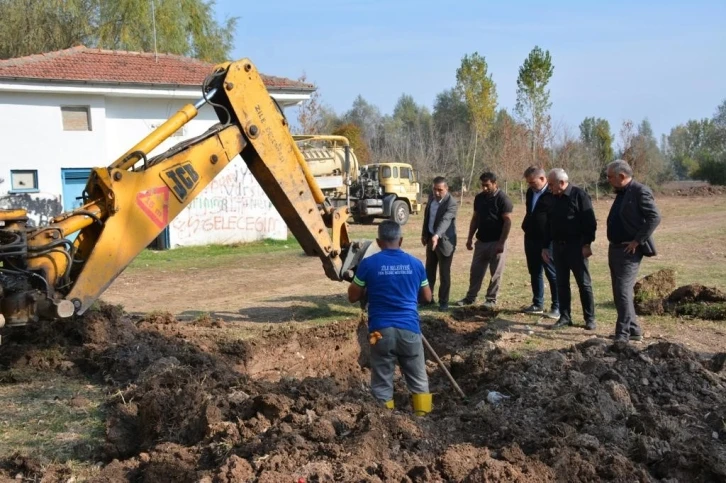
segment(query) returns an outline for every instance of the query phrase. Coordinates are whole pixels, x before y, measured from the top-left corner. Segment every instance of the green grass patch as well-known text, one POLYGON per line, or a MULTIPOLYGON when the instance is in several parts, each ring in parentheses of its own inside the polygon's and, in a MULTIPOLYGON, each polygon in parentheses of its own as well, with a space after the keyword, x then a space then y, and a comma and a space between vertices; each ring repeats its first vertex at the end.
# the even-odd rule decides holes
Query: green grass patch
POLYGON ((105 396, 101 388, 90 384, 86 380, 62 377, 53 377, 48 373, 36 371, 23 371, 28 373, 16 373, 14 379, 21 382, 0 385, 0 427, 0 455, 10 455, 16 452, 31 456, 38 456, 50 462, 63 463, 75 461, 92 461, 97 458, 105 437, 105 418, 102 407, 105 396))
POLYGON ((129 270, 160 269, 158 268, 173 269, 188 268, 192 266, 199 268, 208 268, 222 265, 231 260, 238 258, 262 253, 281 252, 301 253, 302 248, 294 237, 289 237, 285 240, 268 239, 252 242, 227 245, 212 245, 184 247, 161 251, 147 249, 141 252, 132 262, 129 266, 129 270))
POLYGON ((713 303, 697 302, 695 303, 689 303, 681 305, 676 308, 676 312, 678 315, 694 317, 707 320, 726 320, 726 303, 713 303))

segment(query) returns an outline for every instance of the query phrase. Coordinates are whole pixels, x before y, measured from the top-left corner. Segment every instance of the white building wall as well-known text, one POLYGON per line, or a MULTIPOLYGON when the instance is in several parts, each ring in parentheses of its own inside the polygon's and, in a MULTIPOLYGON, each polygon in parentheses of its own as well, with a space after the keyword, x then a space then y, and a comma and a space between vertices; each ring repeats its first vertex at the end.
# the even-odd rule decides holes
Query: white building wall
MULTIPOLYGON (((7 194, 11 186, 10 171, 16 169, 37 169, 39 192, 21 198, 36 223, 43 223, 50 217, 62 211, 62 168, 87 168, 107 166, 191 100, 185 99, 140 98, 74 94, 17 93, 0 91, 0 140, 3 146, 0 162, 0 177, 6 181, 0 185, 0 208, 12 206, 8 200, 19 195, 7 194), (60 106, 90 106, 92 132, 63 131, 60 106)), ((283 239, 287 238, 287 227, 241 158, 237 157, 171 224, 169 232, 171 247, 220 243, 238 243, 268 238, 283 239)), ((158 154, 181 141, 199 134, 218 121, 213 109, 204 105, 197 117, 185 126, 183 135, 170 138, 150 154, 158 154)))
POLYGON ((106 136, 105 107, 104 98, 95 96, 61 96, 41 93, 33 94, 0 92, 0 138, 2 145, 0 164, 0 175, 5 181, 0 187, 0 194, 6 194, 10 189, 10 171, 16 169, 31 169, 38 170, 38 187, 40 192, 60 196, 62 186, 60 168, 89 167, 104 161, 99 159, 99 154, 105 153, 104 142, 106 136), (90 106, 94 131, 63 131, 60 106, 90 106))
MULTIPOLYGON (((155 99, 108 97, 106 101, 105 122, 108 128, 108 134, 104 151, 106 155, 105 165, 110 164, 170 117, 191 101, 184 99, 155 99)), ((150 157, 161 153, 181 141, 202 133, 212 125, 217 122, 217 118, 212 108, 208 106, 203 106, 196 117, 184 126, 182 136, 172 136, 150 153, 150 157)))

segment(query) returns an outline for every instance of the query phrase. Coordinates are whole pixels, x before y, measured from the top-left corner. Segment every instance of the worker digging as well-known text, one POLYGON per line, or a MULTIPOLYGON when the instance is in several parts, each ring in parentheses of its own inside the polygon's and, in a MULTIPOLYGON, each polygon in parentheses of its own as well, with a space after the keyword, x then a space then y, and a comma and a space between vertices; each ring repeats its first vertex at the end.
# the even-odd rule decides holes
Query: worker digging
POLYGON ((394 409, 393 392, 394 388, 393 379, 397 362, 411 392, 414 415, 424 415, 432 411, 432 397, 430 393, 417 305, 419 301, 426 303, 431 301, 432 295, 422 262, 400 249, 403 239, 400 226, 392 221, 384 221, 379 226, 376 242, 381 251, 361 261, 355 276, 348 289, 348 298, 351 303, 367 300, 369 340, 371 347, 371 390, 375 398, 389 408, 394 409))

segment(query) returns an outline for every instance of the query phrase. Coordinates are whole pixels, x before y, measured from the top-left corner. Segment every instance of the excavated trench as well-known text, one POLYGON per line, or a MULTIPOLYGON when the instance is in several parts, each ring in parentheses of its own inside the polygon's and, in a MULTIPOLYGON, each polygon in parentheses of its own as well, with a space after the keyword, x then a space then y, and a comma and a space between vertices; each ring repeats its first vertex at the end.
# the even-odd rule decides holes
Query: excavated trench
MULTIPOLYGON (((95 481, 193 482, 440 481, 724 481, 726 477, 726 353, 704 360, 682 346, 665 342, 643 347, 614 345, 598 337, 564 350, 547 351, 523 357, 498 348, 496 332, 485 322, 491 314, 455 313, 453 318, 425 318, 423 330, 468 397, 466 404, 457 397, 439 368, 430 361, 428 366, 436 409, 426 418, 413 417, 401 378, 396 381, 396 412, 375 405, 368 392, 367 341, 356 320, 308 329, 286 328, 252 340, 221 339, 198 341, 187 330, 188 324, 158 317, 137 321, 108 306, 70 324, 42 326, 4 344, 0 359, 1 366, 36 365, 61 372, 71 363, 76 371, 117 394, 106 403, 106 442, 95 457, 105 462, 95 481), (50 361, 40 358, 37 347, 59 347, 62 358, 50 361), (490 390, 509 396, 496 406, 486 401, 490 390)), ((54 465, 42 465, 17 453, 0 459, 0 477, 23 476, 49 482, 68 480, 54 465)))

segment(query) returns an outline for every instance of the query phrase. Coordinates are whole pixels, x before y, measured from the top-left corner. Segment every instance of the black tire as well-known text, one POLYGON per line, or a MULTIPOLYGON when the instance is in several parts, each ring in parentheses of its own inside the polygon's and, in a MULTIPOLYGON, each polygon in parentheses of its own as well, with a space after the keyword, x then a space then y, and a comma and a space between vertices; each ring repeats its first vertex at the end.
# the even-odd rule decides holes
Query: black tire
POLYGON ((409 209, 407 203, 401 200, 398 200, 393 203, 391 213, 391 219, 397 223, 402 226, 406 224, 409 218, 409 209))

